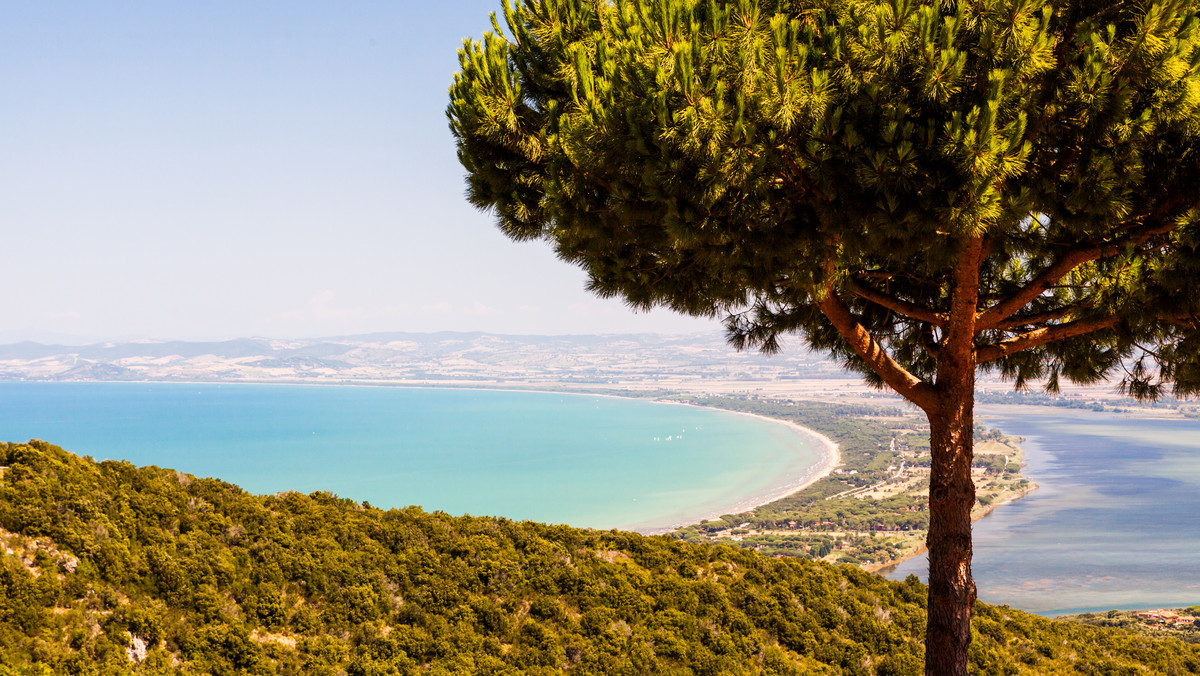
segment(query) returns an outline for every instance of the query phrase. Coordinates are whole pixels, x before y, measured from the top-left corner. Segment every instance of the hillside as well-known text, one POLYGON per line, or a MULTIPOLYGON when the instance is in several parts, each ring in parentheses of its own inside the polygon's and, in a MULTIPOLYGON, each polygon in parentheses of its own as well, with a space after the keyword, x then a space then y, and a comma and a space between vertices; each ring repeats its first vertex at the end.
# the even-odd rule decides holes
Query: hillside
MULTIPOLYGON (((753 395, 783 399, 839 400, 851 403, 901 402, 894 394, 877 391, 843 370, 842 365, 796 343, 773 355, 733 349, 721 333, 569 335, 513 335, 478 332, 388 332, 303 339, 242 338, 220 341, 144 340, 71 345, 27 341, 0 345, 0 381, 57 382, 223 382, 466 386, 594 391, 627 394, 753 395)), ((1111 384, 1081 385, 1062 383, 1061 394, 1012 391, 1012 383, 997 374, 980 374, 977 400, 981 403, 1046 405, 1105 410, 1156 410, 1200 417, 1200 406, 1168 397, 1152 404, 1125 399, 1111 384)))
POLYGON ((545 384, 607 384, 615 382, 692 381, 717 378, 756 381, 803 378, 845 378, 838 365, 802 350, 770 358, 755 352, 737 352, 718 333, 671 336, 648 334, 608 335, 527 336, 480 333, 441 332, 437 333, 384 333, 299 340, 248 338, 216 342, 146 341, 84 345, 46 345, 28 342, 0 346, 0 379, 39 381, 172 381, 403 382, 545 384))
MULTIPOLYGON (((422 512, 417 508, 383 511, 324 494, 253 496, 228 483, 163 469, 80 458, 44 442, 0 445, 0 674, 454 674, 915 674, 919 672, 925 589, 915 580, 892 583, 851 567, 765 556, 736 547, 693 544, 667 538, 422 512)), ((1014 610, 979 604, 972 658, 978 674, 1200 674, 1200 647, 1108 629, 1051 621, 1014 610)))

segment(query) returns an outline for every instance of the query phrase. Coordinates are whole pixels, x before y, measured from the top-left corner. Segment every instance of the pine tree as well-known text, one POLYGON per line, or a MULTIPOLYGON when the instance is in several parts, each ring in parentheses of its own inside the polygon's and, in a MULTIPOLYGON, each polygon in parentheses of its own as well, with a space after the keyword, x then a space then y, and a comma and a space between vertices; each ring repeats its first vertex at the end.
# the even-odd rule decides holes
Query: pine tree
POLYGON ((999 372, 1021 389, 1037 381, 1056 391, 1061 378, 1090 384, 1117 374, 1124 392, 1139 398, 1200 393, 1200 4, 1195 0, 940 0, 526 0, 515 6, 504 0, 505 31, 493 15, 493 31, 462 49, 448 113, 474 206, 493 211, 510 238, 549 240, 561 257, 586 269, 592 291, 641 307, 664 306, 692 315, 723 316, 733 345, 777 351, 781 335, 795 334, 923 409, 931 424, 930 563, 926 674, 965 674, 975 587, 971 576, 972 420, 976 372, 999 372))

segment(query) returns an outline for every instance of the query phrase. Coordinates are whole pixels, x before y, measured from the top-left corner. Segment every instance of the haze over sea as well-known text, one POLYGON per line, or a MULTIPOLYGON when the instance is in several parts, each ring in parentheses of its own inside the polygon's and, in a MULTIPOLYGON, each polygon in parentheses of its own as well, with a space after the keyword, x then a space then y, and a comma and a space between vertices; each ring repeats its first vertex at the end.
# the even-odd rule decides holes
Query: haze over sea
MULTIPOLYGON (((1039 484, 1039 489, 1015 503, 998 508, 975 525, 973 570, 980 600, 1050 615, 1117 609, 1189 606, 1200 601, 1200 420, 1151 418, 1050 407, 980 406, 977 421, 1011 435, 1024 436, 1027 464, 1023 474, 1039 484)), ((928 563, 923 555, 901 564, 886 576, 896 580, 915 573, 924 580, 928 563)))
POLYGON ((746 499, 779 492, 811 470, 819 459, 816 441, 785 425, 733 413, 618 398, 547 393, 384 387, 115 383, 51 383, 5 382, 0 383, 0 440, 21 441, 37 437, 95 459, 126 459, 138 465, 152 464, 233 482, 254 493, 327 491, 385 508, 415 505, 456 514, 494 515, 587 527, 654 530, 720 513, 744 511, 746 499))

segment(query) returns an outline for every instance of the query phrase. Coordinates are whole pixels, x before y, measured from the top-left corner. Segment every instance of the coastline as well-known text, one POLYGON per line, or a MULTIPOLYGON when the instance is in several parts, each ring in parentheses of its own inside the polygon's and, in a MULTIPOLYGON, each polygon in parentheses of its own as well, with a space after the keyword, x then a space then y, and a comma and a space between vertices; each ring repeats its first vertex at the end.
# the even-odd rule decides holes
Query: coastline
POLYGON ((212 386, 329 387, 387 388, 500 392, 598 397, 665 405, 686 406, 701 410, 744 416, 789 428, 803 446, 813 448, 818 459, 797 476, 787 478, 786 482, 752 494, 737 497, 717 508, 710 504, 697 506, 697 512, 680 510, 669 525, 661 525, 665 520, 649 520, 621 525, 615 528, 645 535, 660 535, 730 513, 742 513, 786 497, 804 489, 832 472, 842 462, 838 444, 819 432, 787 420, 714 406, 701 406, 684 402, 660 399, 663 394, 679 394, 679 392, 665 391, 654 397, 640 397, 600 392, 572 390, 569 386, 532 388, 493 386, 481 383, 446 385, 422 383, 344 381, 340 382, 238 381, 114 381, 93 380, 75 382, 125 385, 212 386))
MULTIPOLYGON (((812 443, 819 459, 802 473, 770 488, 735 498, 719 507, 698 504, 696 512, 681 510, 664 525, 665 520, 634 521, 615 527, 644 535, 662 535, 726 515, 744 513, 777 501, 801 491, 830 474, 841 465, 842 459, 838 445, 826 436, 814 430, 785 419, 714 406, 705 406, 659 398, 673 393, 669 390, 661 392, 655 397, 641 397, 593 391, 578 391, 565 384, 555 387, 513 387, 482 383, 458 384, 410 383, 381 381, 371 382, 299 382, 277 381, 256 382, 236 381, 134 381, 129 384, 199 385, 236 385, 300 387, 375 387, 408 389, 497 391, 502 392, 602 397, 667 405, 684 406, 756 418, 762 421, 786 426, 803 441, 812 443)), ((973 523, 988 515, 996 508, 1018 500, 1037 488, 1035 483, 1027 488, 985 508, 971 518, 973 523)), ((864 569, 876 573, 915 557, 927 550, 922 546, 899 558, 864 569)), ((101 384, 109 381, 93 381, 101 384)))
MULTIPOLYGON (((814 472, 824 467, 824 473, 809 478, 806 470, 797 463, 794 474, 794 479, 781 472, 777 475, 780 480, 808 481, 794 490, 799 490, 805 486, 809 486, 821 476, 829 476, 829 466, 837 467, 838 463, 853 462, 856 456, 851 445, 843 444, 843 448, 833 448, 838 457, 824 455, 828 449, 822 445, 814 450, 822 453, 821 457, 813 459, 811 465, 814 472)), ((1048 499, 1058 488, 1050 478, 1044 478, 1040 486, 1034 485, 1012 490, 995 501, 987 507, 977 506, 976 513, 971 519, 972 523, 980 523, 983 517, 991 515, 997 507, 1012 504, 1031 494, 1033 490, 1051 491, 1045 495, 1048 499)), ((513 392, 542 392, 550 394, 574 394, 623 399, 641 399, 650 403, 663 403, 679 405, 694 405, 673 401, 657 401, 653 398, 610 394, 602 394, 595 392, 577 392, 565 389, 544 389, 538 390, 477 386, 468 389, 487 390, 502 389, 513 392)), ((881 564, 868 564, 864 569, 878 574, 909 559, 917 557, 925 551, 924 546, 913 550, 914 545, 922 544, 924 538, 920 536, 912 537, 908 538, 909 552, 900 551, 901 556, 881 564)), ((1062 414, 1077 417, 1080 412, 1074 409, 1063 409, 1059 407, 1032 407, 1022 406, 1018 409, 1014 407, 1011 412, 1028 415, 1030 408, 1040 409, 1031 413, 1035 415, 1041 414, 1047 416, 1062 414)), ((1041 475, 1043 453, 1037 450, 1037 436, 1029 436, 1030 445, 1021 444, 1027 451, 1026 458, 1030 458, 1033 470, 1041 475), (1032 455, 1027 452, 1034 451, 1032 455)), ((339 386, 363 387, 380 386, 376 384, 354 383, 249 383, 256 385, 278 385, 339 386)), ((1033 503, 1023 503, 1011 512, 1001 512, 998 520, 994 519, 988 525, 977 528, 977 532, 991 530, 991 526, 1007 521, 1010 513, 1021 513, 1027 507, 1033 507, 1033 503)), ((1097 604, 1107 608, 1111 607, 1116 608, 1130 607, 1145 608, 1160 606, 1168 608, 1171 604, 1164 603, 1152 603, 1148 601, 1141 601, 1137 603, 1126 604, 1120 603, 1097 604)), ((762 504, 778 498, 765 495, 758 495, 745 498, 749 502, 756 502, 762 504), (754 501, 758 497, 762 501, 754 501)), ((383 386, 415 387, 433 389, 462 389, 461 387, 445 388, 433 385, 385 385, 383 386)), ((766 420, 788 424, 788 421, 764 415, 758 415, 766 420)), ((244 383, 214 383, 201 381, 193 384, 206 386, 244 383)), ((733 411, 715 406, 700 406, 712 410, 723 410, 734 413, 745 414, 740 411, 733 411)), ((1086 417, 1096 417, 1106 415, 1088 412, 1086 417)), ((981 415, 982 421, 990 426, 995 423, 988 423, 986 415, 981 415)), ((1034 497, 1034 501, 1042 501, 1042 492, 1034 497)), ((911 569, 922 568, 922 566, 910 564, 911 569)), ((731 500, 736 497, 736 491, 735 494, 727 496, 731 500)), ((801 425, 793 425, 802 430, 806 429, 801 425)), ((669 396, 664 392, 659 392, 660 396, 669 396)), ((775 435, 783 434, 783 432, 776 430, 775 435)), ((675 518, 663 519, 664 523, 675 518)), ((4 469, 0 467, 0 474, 4 474, 4 469)), ((746 490, 746 495, 754 492, 746 490)), ((1190 599, 1186 602, 1191 603, 1195 599, 1190 599)), ((681 519, 684 510, 679 513, 681 519)), ((756 507, 752 506, 745 509, 753 509, 756 507)), ((1120 417, 1126 417, 1130 414, 1125 414, 1120 417)), ((165 384, 180 384, 178 383, 161 383, 165 384)), ((1082 608, 1084 604, 1076 604, 1082 608)), ((702 510, 696 510, 695 515, 702 510)), ((1067 607, 1068 603, 1061 606, 1067 607)), ((764 489, 763 494, 768 493, 764 489)))
POLYGON ((684 519, 670 526, 640 529, 635 525, 629 529, 645 535, 659 535, 669 533, 678 529, 727 514, 734 514, 746 512, 789 496, 804 489, 828 475, 842 462, 839 446, 826 436, 816 431, 792 422, 767 416, 709 406, 701 406, 680 402, 658 400, 653 402, 657 404, 687 406, 745 416, 788 427, 794 434, 802 439, 815 441, 819 460, 800 476, 770 490, 746 497, 727 507, 715 511, 711 509, 696 517, 684 519))
POLYGON ((684 518, 668 526, 646 527, 637 522, 618 528, 648 536, 667 534, 679 529, 727 514, 743 513, 787 497, 804 489, 828 475, 841 464, 841 454, 838 445, 825 435, 796 423, 783 419, 713 406, 700 406, 684 402, 654 398, 645 398, 605 393, 577 391, 569 389, 537 389, 481 386, 477 384, 471 385, 442 387, 437 385, 379 383, 384 386, 395 386, 416 389, 453 389, 526 393, 561 394, 641 401, 659 405, 686 406, 702 410, 715 411, 752 418, 789 427, 798 438, 815 440, 820 461, 807 469, 800 477, 792 480, 784 485, 743 498, 721 509, 708 509, 697 516, 684 518))
MULTIPOLYGON (((1001 603, 1046 616, 1120 610, 1184 607, 1200 603, 1200 585, 1196 584, 1195 567, 1197 547, 1196 487, 1200 482, 1200 424, 1195 419, 1166 422, 1158 416, 1117 416, 1110 413, 1057 407, 989 408, 995 419, 975 419, 1010 436, 1023 436, 1028 466, 1022 473, 1039 484, 1039 489, 1008 510, 996 512, 976 526, 974 570, 982 602, 1001 603)), ((887 576, 896 580, 912 572, 923 577, 925 566, 911 560, 887 576)))
MULTIPOLYGON (((977 515, 972 516, 971 523, 974 524, 988 516, 997 508, 1011 504, 1027 496, 1038 488, 1038 484, 1030 482, 1029 486, 1023 490, 1014 493, 1003 500, 987 506, 977 515)), ((899 558, 863 569, 870 573, 882 575, 885 570, 899 565, 926 552, 928 548, 924 545, 909 554, 899 558)))

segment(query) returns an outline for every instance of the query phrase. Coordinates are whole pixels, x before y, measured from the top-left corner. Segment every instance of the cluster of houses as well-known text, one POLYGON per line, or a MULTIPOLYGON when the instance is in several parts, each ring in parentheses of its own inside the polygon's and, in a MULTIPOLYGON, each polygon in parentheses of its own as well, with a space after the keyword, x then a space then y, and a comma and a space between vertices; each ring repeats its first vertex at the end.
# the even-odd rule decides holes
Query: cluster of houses
POLYGON ((1164 609, 1153 609, 1155 610, 1140 611, 1134 614, 1138 619, 1147 623, 1161 624, 1174 627, 1185 627, 1200 626, 1196 624, 1197 617, 1189 615, 1183 615, 1175 611, 1164 609))

